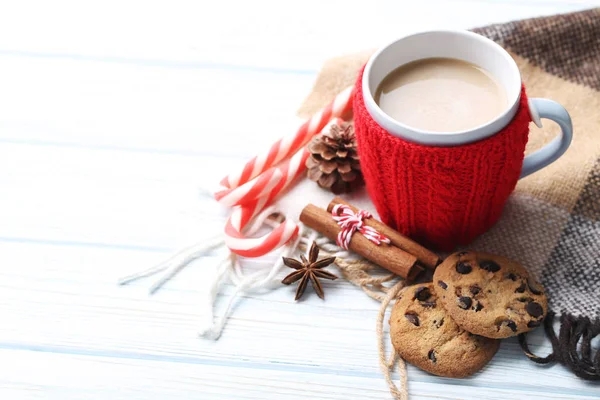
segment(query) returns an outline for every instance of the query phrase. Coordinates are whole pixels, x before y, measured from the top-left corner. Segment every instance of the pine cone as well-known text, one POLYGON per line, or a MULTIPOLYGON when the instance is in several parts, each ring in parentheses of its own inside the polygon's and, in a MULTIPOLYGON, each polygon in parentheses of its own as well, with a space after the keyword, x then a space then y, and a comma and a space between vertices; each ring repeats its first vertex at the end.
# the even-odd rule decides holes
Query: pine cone
POLYGON ((354 126, 350 123, 345 123, 341 125, 333 124, 329 130, 313 137, 307 148, 311 155, 307 160, 308 176, 311 180, 316 181, 320 187, 328 189, 337 194, 350 191, 362 185, 364 181, 361 173, 354 130, 354 126))

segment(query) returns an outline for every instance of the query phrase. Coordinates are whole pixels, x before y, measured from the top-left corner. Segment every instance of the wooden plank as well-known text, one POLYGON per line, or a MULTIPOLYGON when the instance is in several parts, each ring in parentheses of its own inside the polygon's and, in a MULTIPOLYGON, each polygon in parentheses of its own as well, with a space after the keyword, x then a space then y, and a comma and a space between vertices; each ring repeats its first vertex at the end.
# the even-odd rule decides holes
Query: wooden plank
MULTIPOLYGON (((293 288, 284 288, 265 295, 249 295, 239 303, 223 337, 217 342, 197 339, 195 334, 203 315, 196 305, 202 292, 202 277, 214 258, 187 270, 162 292, 148 299, 143 283, 121 289, 115 285, 112 277, 128 272, 151 259, 154 253, 92 248, 61 249, 56 246, 4 243, 0 249, 9 259, 26 261, 0 271, 0 312, 3 316, 3 323, 0 327, 0 348, 66 354, 85 354, 91 357, 130 358, 169 362, 222 366, 226 368, 254 368, 320 374, 333 381, 339 376, 362 376, 374 379, 380 378, 377 360, 374 326, 377 304, 344 281, 326 284, 327 302, 311 296, 301 303, 293 304, 293 288)), ((440 379, 411 368, 409 372, 411 381, 432 384, 464 385, 488 391, 493 389, 555 393, 591 396, 598 390, 586 384, 561 367, 540 368, 527 361, 518 348, 515 339, 505 340, 498 355, 483 372, 468 380, 440 379)), ((538 332, 530 341, 542 353, 550 349, 538 332)), ((224 295, 231 293, 231 288, 226 288, 224 295)))
MULTIPOLYGON (((347 376, 341 375, 329 376, 318 373, 298 371, 283 371, 266 368, 250 367, 250 368, 175 362, 158 361, 141 358, 114 358, 77 354, 59 354, 10 350, 0 350, 0 355, 5 360, 12 360, 11 365, 0 363, 0 392, 9 398, 30 399, 42 399, 55 398, 63 400, 78 399, 184 399, 246 399, 250 400, 291 399, 381 399, 387 397, 387 389, 383 381, 377 377, 355 375, 347 376)), ((456 385, 461 381, 443 381, 434 386, 428 382, 410 382, 411 399, 452 399, 457 398, 478 400, 482 398, 493 400, 516 399, 534 396, 546 399, 574 399, 581 400, 597 398, 593 396, 581 396, 568 392, 549 392, 538 390, 523 392, 518 389, 456 385)))
POLYGON ((307 95, 314 79, 314 74, 279 75, 264 72, 166 68, 135 65, 85 62, 61 59, 35 59, 4 56, 0 55, 0 85, 6 94, 0 97, 0 141, 8 142, 69 145, 79 149, 94 147, 199 157, 203 156, 248 157, 263 149, 279 137, 293 134, 299 125, 295 112, 303 98, 307 95))
POLYGON ((37 3, 35 16, 28 2, 12 5, 8 11, 0 13, 0 48, 10 54, 41 57, 56 56, 94 62, 130 62, 170 66, 203 65, 214 68, 236 67, 241 65, 274 69, 317 70, 324 59, 333 55, 377 46, 414 30, 449 28, 466 28, 511 20, 571 11, 600 5, 597 0, 531 0, 527 1, 507 0, 432 0, 407 3, 382 0, 371 1, 367 4, 340 0, 306 0, 295 6, 275 0, 201 2, 193 1, 161 2, 121 2, 114 0, 95 6, 62 1, 50 5, 43 2, 37 3), (70 13, 58 12, 69 8, 70 13))

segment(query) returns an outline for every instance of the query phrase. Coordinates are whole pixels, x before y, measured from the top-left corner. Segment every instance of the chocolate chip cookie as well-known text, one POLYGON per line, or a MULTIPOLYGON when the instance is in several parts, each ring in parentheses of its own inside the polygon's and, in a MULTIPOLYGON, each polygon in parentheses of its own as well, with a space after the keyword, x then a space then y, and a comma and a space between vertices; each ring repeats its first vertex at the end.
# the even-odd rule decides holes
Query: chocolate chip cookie
POLYGON ((462 329, 455 323, 442 306, 432 284, 428 283, 410 287, 404 291, 394 305, 390 318, 390 334, 394 348, 402 358, 414 365, 426 371, 436 375, 456 378, 469 376, 482 368, 494 355, 498 350, 500 341, 474 335, 462 329))
POLYGON ((464 329, 475 334, 496 339, 504 338, 529 331, 541 324, 547 312, 547 299, 542 286, 532 278, 524 267, 517 263, 504 257, 478 252, 464 251, 453 254, 437 267, 433 279, 434 287, 449 315, 464 329))

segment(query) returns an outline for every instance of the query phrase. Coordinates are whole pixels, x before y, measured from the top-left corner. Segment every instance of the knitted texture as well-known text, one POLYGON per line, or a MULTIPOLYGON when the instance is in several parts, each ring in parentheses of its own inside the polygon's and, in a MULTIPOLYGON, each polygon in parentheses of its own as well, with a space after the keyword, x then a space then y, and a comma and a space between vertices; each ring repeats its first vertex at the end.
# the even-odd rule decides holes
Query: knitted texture
POLYGON ((502 212, 504 205, 519 179, 531 122, 525 89, 522 89, 519 108, 513 120, 503 129, 491 137, 469 144, 452 147, 427 146, 410 142, 389 134, 373 120, 365 107, 362 91, 362 71, 357 81, 354 102, 355 127, 361 166, 369 194, 382 220, 387 224, 416 240, 447 252, 459 245, 465 245, 495 224, 502 212))

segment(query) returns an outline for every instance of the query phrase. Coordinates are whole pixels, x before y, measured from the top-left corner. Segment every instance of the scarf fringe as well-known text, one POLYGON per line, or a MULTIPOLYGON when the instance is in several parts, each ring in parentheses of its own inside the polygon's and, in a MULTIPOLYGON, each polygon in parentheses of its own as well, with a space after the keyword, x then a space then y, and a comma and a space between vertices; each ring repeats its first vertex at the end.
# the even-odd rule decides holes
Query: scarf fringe
POLYGON ((560 325, 558 338, 553 327, 555 316, 554 312, 549 312, 544 322, 544 330, 552 346, 552 351, 549 355, 542 357, 536 355, 530 351, 527 342, 527 334, 519 334, 519 343, 526 356, 532 361, 539 364, 547 364, 558 362, 566 366, 579 378, 592 381, 600 381, 600 349, 596 350, 594 355, 591 343, 594 338, 600 335, 600 318, 593 321, 589 318, 581 316, 577 317, 569 314, 562 314, 560 318, 560 325))

